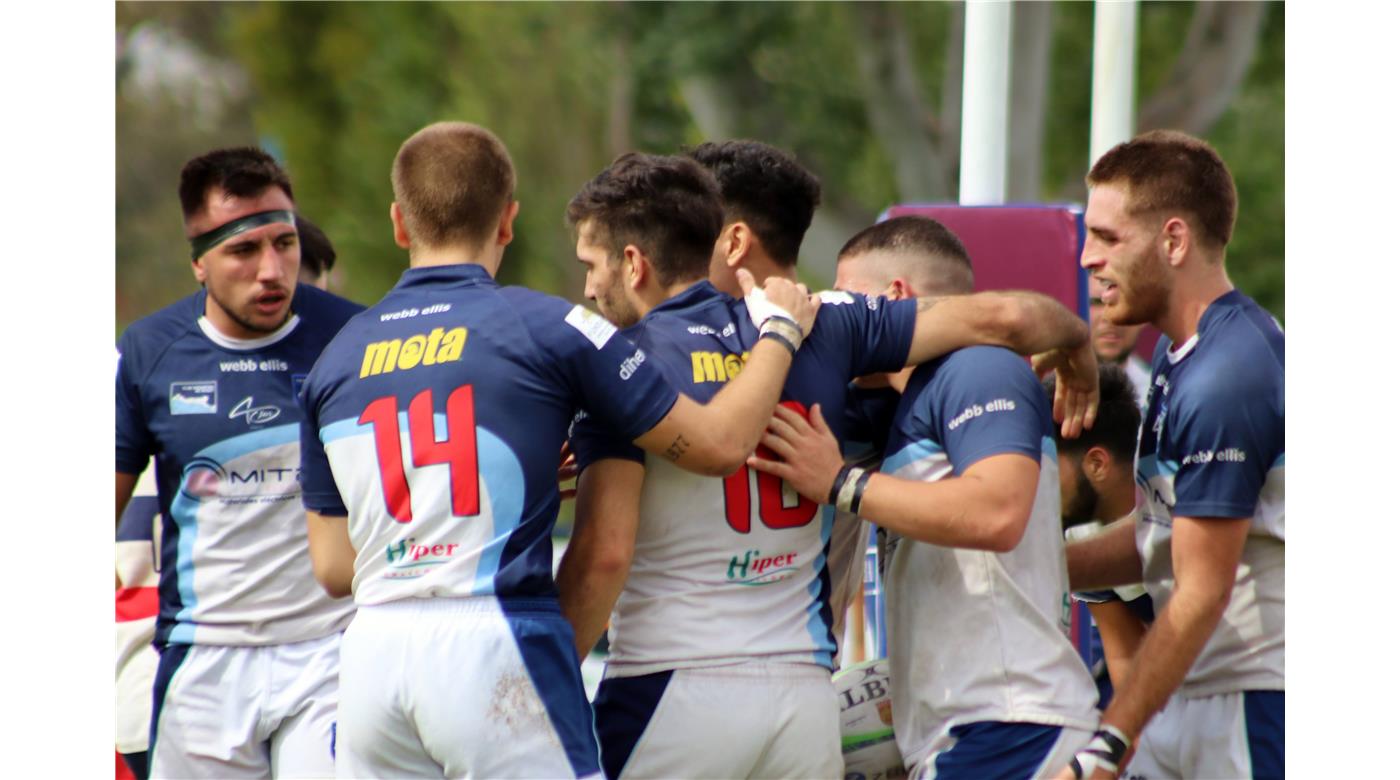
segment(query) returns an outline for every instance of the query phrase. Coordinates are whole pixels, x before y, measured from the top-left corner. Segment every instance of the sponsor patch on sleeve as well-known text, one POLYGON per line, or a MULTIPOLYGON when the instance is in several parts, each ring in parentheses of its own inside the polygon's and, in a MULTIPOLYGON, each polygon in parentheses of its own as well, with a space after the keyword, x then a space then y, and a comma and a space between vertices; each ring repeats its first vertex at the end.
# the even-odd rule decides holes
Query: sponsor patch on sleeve
POLYGON ((617 331, 616 327, 605 318, 581 305, 576 305, 565 318, 566 322, 577 330, 600 350, 617 331))
POLYGON ((847 292, 835 290, 823 290, 817 294, 822 303, 834 305, 839 304, 851 304, 855 302, 853 297, 847 292))

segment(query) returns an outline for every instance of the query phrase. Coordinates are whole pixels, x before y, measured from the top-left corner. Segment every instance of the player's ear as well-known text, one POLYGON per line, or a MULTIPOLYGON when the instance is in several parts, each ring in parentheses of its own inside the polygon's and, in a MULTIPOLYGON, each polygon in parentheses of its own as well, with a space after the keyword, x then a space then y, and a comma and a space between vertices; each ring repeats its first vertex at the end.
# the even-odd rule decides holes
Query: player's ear
POLYGON ((496 240, 497 246, 507 246, 513 239, 513 221, 518 215, 520 206, 519 202, 512 199, 510 203, 503 211, 499 225, 496 240))
POLYGON ((1189 224, 1182 217, 1172 217, 1163 225, 1161 240, 1164 252, 1172 266, 1180 266, 1184 260, 1193 240, 1189 224))
POLYGON ((203 261, 203 257, 192 259, 192 271, 197 281, 202 285, 206 283, 207 270, 204 265, 203 261))
POLYGON ((722 232, 722 239, 726 240, 726 264, 731 268, 736 268, 746 259, 753 245, 755 238, 753 233, 749 226, 744 221, 736 221, 725 226, 722 232))
POLYGON ((898 277, 893 280, 882 294, 887 298, 894 300, 901 300, 916 297, 911 286, 908 281, 901 277, 898 277))
POLYGON ((650 261, 646 254, 637 246, 629 244, 624 247, 620 270, 624 284, 630 289, 638 290, 646 283, 652 270, 650 261))
POLYGON ((394 238, 396 245, 403 249, 410 249, 410 238, 405 226, 402 212, 396 201, 391 203, 390 210, 390 216, 393 227, 394 238))
POLYGON ((1094 446, 1087 450, 1082 461, 1081 466, 1087 479, 1097 488, 1106 482, 1110 476, 1111 456, 1105 448, 1100 446, 1094 446))

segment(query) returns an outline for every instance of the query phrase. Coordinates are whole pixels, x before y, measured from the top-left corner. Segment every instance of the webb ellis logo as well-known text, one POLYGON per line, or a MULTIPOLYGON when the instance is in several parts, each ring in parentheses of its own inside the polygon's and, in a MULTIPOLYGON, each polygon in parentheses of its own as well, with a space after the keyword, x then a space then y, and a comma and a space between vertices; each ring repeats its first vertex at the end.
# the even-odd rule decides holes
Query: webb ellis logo
POLYGON ((426 334, 418 334, 405 339, 396 339, 373 342, 366 346, 359 378, 401 370, 408 370, 422 365, 428 366, 460 359, 467 338, 468 330, 460 326, 449 330, 439 327, 426 334))

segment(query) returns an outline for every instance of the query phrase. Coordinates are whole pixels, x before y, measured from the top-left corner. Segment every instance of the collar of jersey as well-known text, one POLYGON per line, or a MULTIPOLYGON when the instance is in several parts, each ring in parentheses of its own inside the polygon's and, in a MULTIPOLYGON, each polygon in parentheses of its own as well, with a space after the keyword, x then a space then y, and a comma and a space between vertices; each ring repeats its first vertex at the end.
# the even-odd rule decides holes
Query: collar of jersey
POLYGON ((655 307, 651 312, 670 311, 677 311, 692 308, 724 295, 707 280, 702 279, 684 290, 655 307))
POLYGON ((471 263, 461 263, 452 265, 432 266, 406 269, 395 288, 401 288, 411 286, 447 282, 496 284, 494 280, 482 265, 471 263))
POLYGON ((1201 333, 1207 330, 1214 320, 1228 308, 1240 304, 1244 296, 1238 289, 1233 289, 1216 298, 1202 314, 1197 326, 1197 331, 1179 347, 1170 344, 1167 355, 1170 364, 1175 365, 1187 357, 1199 342, 1201 333))
POLYGON ((263 348, 271 345, 285 338, 299 323, 299 315, 293 314, 286 323, 271 334, 255 339, 239 339, 228 336, 220 332, 207 317, 201 315, 197 322, 203 334, 217 345, 226 349, 241 351, 249 351, 263 348))

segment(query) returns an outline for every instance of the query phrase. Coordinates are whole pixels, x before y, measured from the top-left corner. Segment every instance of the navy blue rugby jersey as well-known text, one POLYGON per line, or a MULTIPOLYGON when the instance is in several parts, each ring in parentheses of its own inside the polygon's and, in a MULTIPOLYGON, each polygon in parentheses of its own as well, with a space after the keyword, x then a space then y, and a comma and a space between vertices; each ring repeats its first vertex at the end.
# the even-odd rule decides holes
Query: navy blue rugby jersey
POLYGON ((1094 683, 1069 640, 1069 592, 1060 515, 1058 464, 1050 402, 1025 360, 1007 349, 983 346, 957 350, 920 366, 911 377, 899 404, 881 472, 904 480, 932 482, 959 477, 981 460, 1001 454, 1021 454, 1039 464, 1036 492, 1024 533, 1015 548, 1004 553, 936 545, 887 534, 885 580, 886 614, 895 729, 903 754, 913 756, 953 725, 979 721, 1029 722, 1089 729, 1096 724, 1094 683))
POLYGON ((1284 674, 1284 352, 1284 333, 1272 317, 1244 294, 1232 290, 1211 303, 1198 322, 1196 334, 1175 349, 1163 335, 1154 354, 1151 388, 1139 444, 1137 474, 1141 512, 1137 527, 1137 541, 1144 568, 1144 583, 1159 615, 1172 592, 1171 536, 1174 517, 1217 518, 1250 518, 1250 527, 1229 607, 1182 684, 1186 696, 1202 696, 1235 691, 1282 689, 1284 674))
POLYGON ((304 500, 309 510, 345 516, 356 555, 353 593, 357 604, 367 605, 414 597, 553 597, 551 533, 559 507, 557 466, 570 421, 581 406, 630 441, 656 426, 679 397, 643 353, 603 318, 583 307, 524 288, 500 287, 480 265, 410 268, 383 300, 347 324, 308 377, 302 398, 307 414, 302 428, 304 500))
MULTIPOLYGON (((646 674, 663 669, 717 665, 755 657, 831 665, 836 646, 831 634, 830 578, 826 563, 834 512, 802 497, 780 480, 744 466, 727 478, 709 478, 684 472, 663 459, 648 456, 597 420, 587 416, 576 423, 571 440, 581 469, 602 458, 623 458, 645 463, 646 472, 632 569, 612 615, 608 675, 646 674)), ((847 385, 855 376, 902 369, 910 352, 917 306, 914 300, 896 302, 839 292, 826 292, 812 331, 796 356, 782 392, 782 402, 804 412, 817 403, 838 438, 844 435, 847 385)), ((654 309, 626 332, 683 392, 704 403, 740 372, 759 336, 744 304, 702 280, 654 309)))
POLYGON ((203 316, 207 294, 202 290, 132 324, 120 338, 116 394, 116 472, 138 475, 154 456, 162 527, 157 643, 256 645, 301 641, 340 631, 350 618, 350 604, 331 600, 314 581, 309 562, 299 476, 299 408, 295 395, 318 355, 344 323, 363 307, 308 285, 298 285, 292 300, 293 317, 280 330, 257 340, 234 340, 220 334, 203 316))

